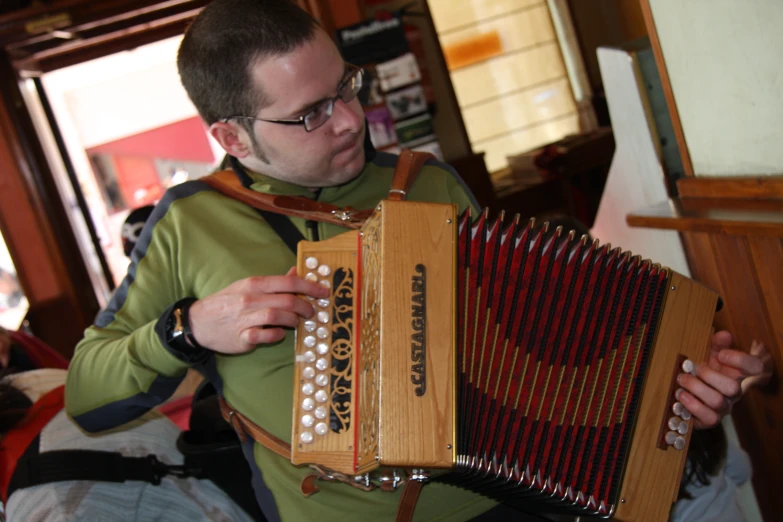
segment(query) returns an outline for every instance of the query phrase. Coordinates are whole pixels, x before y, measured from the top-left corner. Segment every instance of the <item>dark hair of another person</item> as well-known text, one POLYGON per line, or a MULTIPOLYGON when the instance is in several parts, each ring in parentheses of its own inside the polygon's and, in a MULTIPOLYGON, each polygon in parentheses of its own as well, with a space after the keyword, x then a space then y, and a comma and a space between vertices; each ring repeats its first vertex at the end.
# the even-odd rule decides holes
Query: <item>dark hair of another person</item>
POLYGON ((693 431, 688 451, 686 469, 681 481, 678 498, 692 498, 685 489, 690 485, 697 486, 709 485, 712 477, 717 476, 724 464, 727 454, 727 440, 725 431, 722 425, 718 424, 715 428, 693 431))
POLYGON ((32 404, 28 397, 22 392, 9 383, 5 382, 0 382, 0 436, 4 435, 16 426, 24 417, 32 404))
MULTIPOLYGON (((222 119, 237 116, 255 116, 264 105, 264 93, 257 90, 251 77, 252 67, 259 59, 289 53, 301 45, 314 39, 318 25, 312 17, 289 0, 215 0, 206 6, 187 30, 179 49, 177 63, 182 84, 204 121, 209 125, 222 119)), ((252 124, 251 120, 238 120, 249 130, 252 124)))

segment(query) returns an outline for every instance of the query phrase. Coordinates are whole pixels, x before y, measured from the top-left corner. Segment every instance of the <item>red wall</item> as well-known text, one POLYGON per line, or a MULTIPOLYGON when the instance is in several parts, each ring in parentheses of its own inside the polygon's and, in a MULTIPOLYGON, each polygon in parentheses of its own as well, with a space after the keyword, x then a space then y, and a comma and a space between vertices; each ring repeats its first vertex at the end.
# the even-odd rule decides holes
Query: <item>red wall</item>
POLYGON ((215 162, 215 158, 209 143, 204 125, 200 118, 194 117, 94 147, 87 150, 88 155, 100 153, 115 156, 129 156, 167 159, 209 163, 215 162))

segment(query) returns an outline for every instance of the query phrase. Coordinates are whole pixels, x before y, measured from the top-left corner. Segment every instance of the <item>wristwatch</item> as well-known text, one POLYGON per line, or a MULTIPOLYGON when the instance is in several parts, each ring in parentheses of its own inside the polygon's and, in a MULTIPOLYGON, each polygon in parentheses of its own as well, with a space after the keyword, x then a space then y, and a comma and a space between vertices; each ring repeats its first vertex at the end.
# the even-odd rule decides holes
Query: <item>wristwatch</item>
POLYGON ((197 363, 201 362, 209 356, 211 352, 196 341, 191 330, 189 320, 189 310, 192 304, 198 300, 194 298, 185 298, 175 303, 161 319, 165 319, 164 325, 163 338, 164 344, 179 358, 190 363, 197 363))

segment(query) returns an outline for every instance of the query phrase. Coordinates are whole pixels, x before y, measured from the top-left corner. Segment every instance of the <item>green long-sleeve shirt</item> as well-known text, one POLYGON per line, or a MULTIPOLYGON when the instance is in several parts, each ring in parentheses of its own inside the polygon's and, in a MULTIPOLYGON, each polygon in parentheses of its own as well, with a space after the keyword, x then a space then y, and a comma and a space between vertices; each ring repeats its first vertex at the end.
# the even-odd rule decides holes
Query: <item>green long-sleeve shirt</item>
MULTIPOLYGON (((194 181, 172 188, 155 209, 133 253, 127 277, 76 348, 67 378, 66 405, 68 413, 88 432, 111 428, 141 415, 170 396, 190 365, 165 346, 155 328, 159 318, 175 302, 186 297, 204 298, 238 280, 252 276, 284 274, 296 261, 295 255, 255 209, 209 189, 204 183, 194 181)), ((290 442, 292 415, 293 369, 293 332, 277 343, 261 346, 247 354, 229 356, 216 353, 198 367, 234 407, 279 438, 290 442)), ((363 492, 342 484, 320 483, 321 492, 307 499, 301 494, 299 483, 309 469, 296 467, 258 444, 254 446, 255 461, 282 520, 339 520, 343 521, 392 520, 396 512, 400 493, 363 492)), ((321 189, 318 201, 361 209, 372 208, 387 195, 397 157, 378 153, 357 178, 345 185, 321 189)), ((467 520, 492 507, 493 503, 475 494, 449 486, 433 483, 424 487, 415 512, 416 520, 467 520)), ((456 174, 446 165, 429 162, 422 170, 407 199, 457 204, 460 211, 472 204, 471 197, 456 174)), ((254 174, 252 189, 265 193, 316 196, 308 189, 254 174)), ((346 231, 337 225, 318 223, 319 238, 325 239, 346 231)), ((304 219, 290 218, 297 228, 308 238, 304 219)))

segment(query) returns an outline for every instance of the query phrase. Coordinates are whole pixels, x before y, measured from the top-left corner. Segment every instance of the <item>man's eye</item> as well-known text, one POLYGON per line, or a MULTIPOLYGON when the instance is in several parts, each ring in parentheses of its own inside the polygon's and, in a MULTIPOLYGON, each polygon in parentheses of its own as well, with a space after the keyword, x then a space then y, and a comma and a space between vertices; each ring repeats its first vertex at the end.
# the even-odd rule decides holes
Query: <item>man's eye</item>
POLYGON ((314 108, 309 114, 310 119, 311 118, 315 118, 319 117, 325 112, 327 104, 326 103, 322 103, 314 108))

